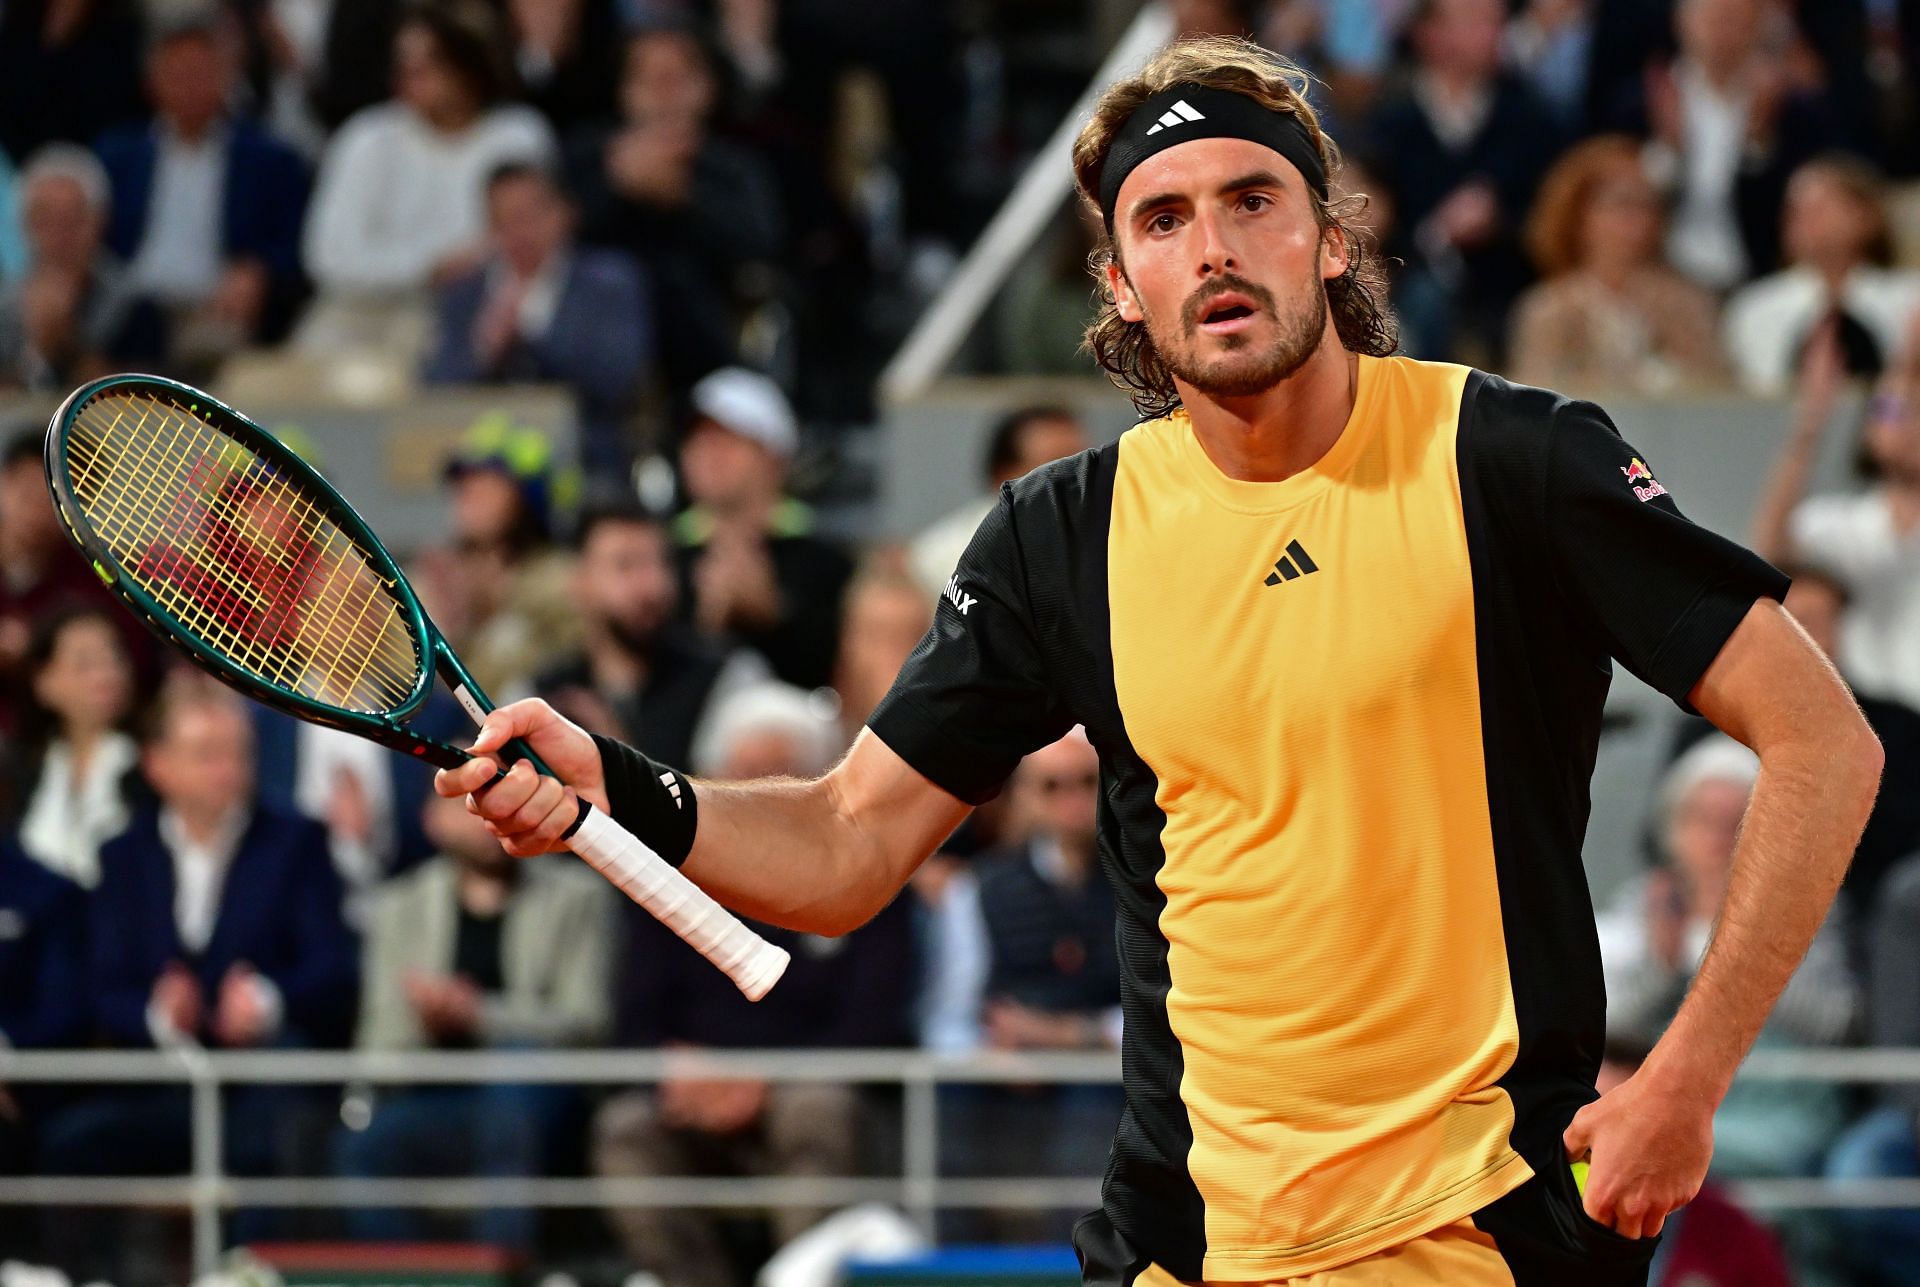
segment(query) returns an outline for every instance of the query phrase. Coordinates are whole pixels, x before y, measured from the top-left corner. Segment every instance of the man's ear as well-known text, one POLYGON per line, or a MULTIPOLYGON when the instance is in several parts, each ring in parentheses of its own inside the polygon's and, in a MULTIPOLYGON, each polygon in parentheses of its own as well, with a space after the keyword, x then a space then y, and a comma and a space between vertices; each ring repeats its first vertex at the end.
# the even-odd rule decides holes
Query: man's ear
POLYGON ((1322 280, 1334 280, 1346 273, 1350 260, 1350 250, 1347 236, 1343 227, 1336 223, 1329 224, 1322 234, 1322 280))
POLYGON ((1137 323, 1143 321, 1144 315, 1138 300, 1116 258, 1110 261, 1106 268, 1109 284, 1113 294, 1119 315, 1124 322, 1137 323))

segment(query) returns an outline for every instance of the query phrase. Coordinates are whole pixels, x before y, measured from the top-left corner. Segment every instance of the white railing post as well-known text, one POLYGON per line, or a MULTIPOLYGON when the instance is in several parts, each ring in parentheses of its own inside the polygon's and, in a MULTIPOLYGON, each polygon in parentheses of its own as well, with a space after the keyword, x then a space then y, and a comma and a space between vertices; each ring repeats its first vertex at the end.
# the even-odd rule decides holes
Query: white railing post
POLYGON ((930 1062, 923 1061, 904 1080, 904 1206, 930 1240, 937 1236, 936 1218, 939 1207, 938 1106, 938 1083, 930 1062))
POLYGON ((217 1270, 221 1251, 222 1190, 225 1182, 224 1134, 222 1115, 222 1086, 217 1070, 203 1049, 189 1047, 178 1052, 189 1076, 191 1100, 192 1254, 196 1277, 203 1277, 217 1270))

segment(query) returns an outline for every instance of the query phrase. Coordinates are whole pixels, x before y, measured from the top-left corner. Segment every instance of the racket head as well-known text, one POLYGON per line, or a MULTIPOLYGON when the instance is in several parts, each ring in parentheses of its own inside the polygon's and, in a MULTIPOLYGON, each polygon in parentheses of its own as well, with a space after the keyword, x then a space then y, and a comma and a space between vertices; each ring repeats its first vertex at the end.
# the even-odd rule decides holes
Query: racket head
POLYGON ((81 385, 52 415, 44 449, 48 484, 66 530, 106 586, 151 628, 206 671, 246 694, 302 719, 344 729, 440 762, 436 749, 401 726, 427 699, 443 647, 400 568, 356 512, 317 471, 261 427, 201 390, 159 377, 126 373, 81 385))

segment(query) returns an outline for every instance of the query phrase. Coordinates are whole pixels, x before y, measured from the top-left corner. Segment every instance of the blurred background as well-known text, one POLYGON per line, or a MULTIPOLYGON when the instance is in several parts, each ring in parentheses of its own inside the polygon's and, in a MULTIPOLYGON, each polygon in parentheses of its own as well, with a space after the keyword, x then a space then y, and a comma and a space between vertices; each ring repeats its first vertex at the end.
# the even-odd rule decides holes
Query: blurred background
MULTIPOLYGON (((400 756, 266 713, 169 666, 66 546, 43 487, 39 440, 57 399, 90 376, 134 368, 202 383, 288 439, 367 514, 495 700, 542 694, 577 720, 709 778, 819 773, 847 746, 930 621, 933 604, 999 483, 1124 431, 1132 411, 1080 351, 1096 225, 1071 204, 1066 149, 1098 89, 1180 32, 1242 33, 1301 61, 1392 273, 1405 350, 1600 399, 1692 516, 1751 544, 1797 576, 1789 607, 1848 675, 1888 749, 1886 787, 1841 900, 1721 1113, 1711 1187, 1668 1231, 1656 1284, 1920 1284, 1919 1056, 1920 917, 1920 6, 1905 0, 1174 0, 5 0, 0 7, 0 1258, 4 1284, 402 1281, 699 1287, 1078 1282, 1065 1233, 1091 1204, 1119 1108, 1112 908, 1093 850, 1099 763, 1078 734, 1032 756, 877 920, 839 941, 768 931, 795 953, 787 981, 760 1007, 579 865, 557 858, 513 865, 400 756)), ((1586 853, 1610 995, 1610 1079, 1628 1072, 1670 1019, 1704 944, 1757 767, 1752 756, 1621 673, 1610 698, 1586 853)), ((448 738, 467 725, 448 697, 420 717, 448 738)))

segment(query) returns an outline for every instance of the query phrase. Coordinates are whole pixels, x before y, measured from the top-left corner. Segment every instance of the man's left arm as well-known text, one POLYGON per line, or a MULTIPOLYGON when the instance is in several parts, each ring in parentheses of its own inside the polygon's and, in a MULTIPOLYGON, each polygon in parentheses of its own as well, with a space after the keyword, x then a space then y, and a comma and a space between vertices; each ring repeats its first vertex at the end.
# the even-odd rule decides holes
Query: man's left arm
POLYGON ((1826 917, 1873 803, 1883 759, 1881 747, 1835 669, 1781 606, 1766 598, 1755 603, 1688 695, 1691 705, 1760 756, 1761 768, 1738 842, 1727 894, 1708 950, 1677 1016, 1636 1075, 1576 1115, 1564 1136, 1570 1158, 1592 1155, 1585 1202, 1588 1215, 1630 1237, 1650 1236, 1699 1189, 1712 1153, 1712 1117, 1748 1051, 1826 917))

